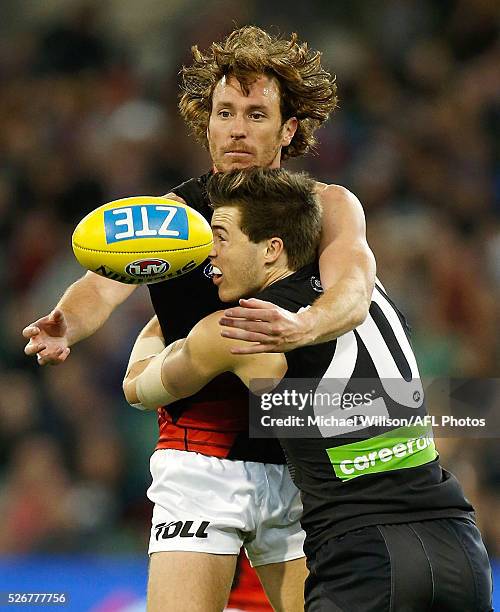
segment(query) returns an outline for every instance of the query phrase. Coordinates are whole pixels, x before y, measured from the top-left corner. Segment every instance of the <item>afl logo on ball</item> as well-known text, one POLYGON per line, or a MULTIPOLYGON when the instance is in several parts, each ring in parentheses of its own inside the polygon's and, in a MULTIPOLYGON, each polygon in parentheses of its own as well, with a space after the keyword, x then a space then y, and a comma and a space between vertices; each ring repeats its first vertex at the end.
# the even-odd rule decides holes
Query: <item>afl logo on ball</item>
POLYGON ((132 276, 140 278, 149 277, 156 277, 161 275, 168 271, 171 265, 167 261, 160 259, 140 259, 142 260, 137 260, 128 264, 125 269, 126 273, 132 276))
POLYGON ((310 277, 310 282, 313 290, 319 293, 323 293, 323 288, 320 279, 315 276, 310 277))

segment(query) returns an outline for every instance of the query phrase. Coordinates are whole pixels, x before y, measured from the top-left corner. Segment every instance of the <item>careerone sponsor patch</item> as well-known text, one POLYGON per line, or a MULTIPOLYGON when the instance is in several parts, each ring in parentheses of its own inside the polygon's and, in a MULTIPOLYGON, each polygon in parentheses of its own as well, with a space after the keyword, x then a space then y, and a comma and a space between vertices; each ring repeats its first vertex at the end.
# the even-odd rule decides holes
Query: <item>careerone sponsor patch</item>
POLYGON ((428 427, 417 427, 402 427, 368 439, 326 449, 330 461, 338 478, 345 481, 364 475, 420 466, 433 460, 437 457, 437 453, 431 431, 428 427))

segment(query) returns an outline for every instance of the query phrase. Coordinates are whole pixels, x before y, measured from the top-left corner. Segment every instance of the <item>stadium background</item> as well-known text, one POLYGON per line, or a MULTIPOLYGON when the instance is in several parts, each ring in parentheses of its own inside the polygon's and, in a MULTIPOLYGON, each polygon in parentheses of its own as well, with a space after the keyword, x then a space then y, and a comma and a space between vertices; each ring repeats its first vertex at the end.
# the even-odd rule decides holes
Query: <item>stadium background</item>
MULTIPOLYGON (((57 588, 75 593, 71 610, 143 610, 150 507, 144 495, 149 482, 148 459, 156 437, 155 416, 139 414, 125 404, 120 391, 121 377, 133 338, 151 312, 146 289, 138 290, 98 334, 76 347, 64 367, 42 369, 23 355, 22 327, 48 311, 67 285, 81 274, 69 248, 72 229, 85 213, 108 200, 135 194, 162 194, 176 184, 209 168, 207 153, 190 138, 176 111, 179 66, 190 61, 190 44, 206 47, 236 26, 253 23, 288 35, 292 30, 324 52, 324 62, 337 76, 341 106, 320 133, 317 154, 287 165, 293 169, 305 168, 320 179, 345 185, 359 196, 367 213, 369 241, 377 257, 379 276, 411 321, 422 375, 436 377, 498 378, 498 308, 500 280, 499 194, 500 54, 499 35, 500 9, 496 0, 350 0, 313 2, 248 0, 238 4, 230 0, 111 0, 92 4, 66 0, 2 0, 0 27, 0 258, 2 343, 0 350, 0 591, 57 588)), ((479 523, 492 559, 500 559, 500 469, 498 437, 438 440, 444 466, 458 475, 477 510, 479 523)))

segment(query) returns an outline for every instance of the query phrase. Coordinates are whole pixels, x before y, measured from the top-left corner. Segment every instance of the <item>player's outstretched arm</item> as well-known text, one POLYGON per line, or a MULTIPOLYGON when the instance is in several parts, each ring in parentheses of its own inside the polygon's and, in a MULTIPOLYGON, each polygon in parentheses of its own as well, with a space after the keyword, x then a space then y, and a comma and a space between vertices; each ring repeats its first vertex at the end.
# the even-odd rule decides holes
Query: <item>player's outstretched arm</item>
POLYGON ((71 285, 66 291, 52 312, 28 325, 22 332, 24 337, 29 340, 24 350, 27 356, 36 356, 39 365, 57 365, 65 361, 70 352, 70 346, 91 335, 103 325, 115 308, 125 300, 135 290, 135 285, 128 285, 104 278, 92 272, 87 272, 84 276, 71 285))
POLYGON ((318 193, 323 209, 323 220, 319 262, 321 279, 325 292, 310 308, 299 313, 292 313, 273 304, 256 299, 240 300, 240 306, 228 309, 219 322, 223 327, 221 333, 230 338, 244 340, 253 344, 234 346, 234 353, 246 354, 291 350, 301 346, 329 341, 353 329, 362 323, 367 316, 375 280, 376 267, 374 256, 367 243, 364 213, 358 199, 346 189, 333 185, 328 186, 322 185, 318 193))
POLYGON ((231 348, 236 341, 220 337, 218 322, 222 313, 218 312, 206 317, 193 328, 187 338, 172 343, 155 356, 150 354, 159 338, 153 339, 150 333, 141 332, 132 352, 131 362, 124 380, 123 389, 128 403, 142 410, 153 410, 196 393, 216 376, 224 372, 233 372, 248 386, 252 378, 270 378, 281 379, 286 371, 286 360, 282 354, 249 355, 245 356, 231 354, 231 348))

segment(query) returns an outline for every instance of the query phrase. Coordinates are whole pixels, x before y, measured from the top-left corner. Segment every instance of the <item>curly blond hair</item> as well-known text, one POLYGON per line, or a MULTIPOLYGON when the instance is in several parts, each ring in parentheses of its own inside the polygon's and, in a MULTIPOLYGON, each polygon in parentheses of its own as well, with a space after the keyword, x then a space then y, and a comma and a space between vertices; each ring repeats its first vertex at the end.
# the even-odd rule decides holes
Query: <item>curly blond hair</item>
POLYGON ((181 114, 191 131, 204 146, 208 146, 206 132, 210 115, 214 88, 224 76, 233 75, 239 82, 246 96, 249 92, 249 87, 259 75, 264 74, 274 77, 279 84, 281 96, 281 114, 283 122, 292 117, 297 117, 298 126, 291 143, 282 149, 282 159, 299 156, 309 151, 315 143, 314 133, 336 106, 337 102, 335 78, 321 66, 321 52, 309 50, 307 43, 299 43, 297 34, 293 33, 289 40, 274 37, 256 26, 247 26, 232 32, 222 43, 214 42, 206 53, 201 52, 196 45, 192 47, 194 61, 189 67, 183 66, 181 73, 182 82, 179 106, 181 114))

